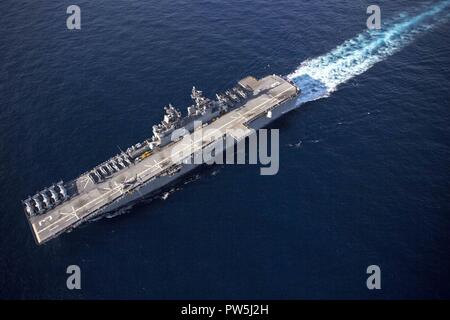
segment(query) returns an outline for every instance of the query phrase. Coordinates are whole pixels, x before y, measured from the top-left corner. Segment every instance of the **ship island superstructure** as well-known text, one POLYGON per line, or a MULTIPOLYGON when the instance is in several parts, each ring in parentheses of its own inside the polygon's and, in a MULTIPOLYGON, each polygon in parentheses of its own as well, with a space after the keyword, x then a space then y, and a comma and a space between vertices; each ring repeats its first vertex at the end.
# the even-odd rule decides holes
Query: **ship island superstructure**
POLYGON ((209 147, 229 132, 236 132, 233 137, 235 144, 250 135, 253 129, 259 129, 296 107, 296 98, 301 91, 287 79, 276 75, 270 75, 258 80, 250 76, 240 80, 236 86, 216 96, 214 100, 205 97, 202 92, 194 87, 191 94, 193 104, 187 108, 187 115, 183 117, 181 112, 170 104, 165 107, 163 120, 152 128, 153 136, 132 146, 71 181, 66 182, 60 181, 23 200, 24 210, 37 243, 41 244, 67 231, 71 230, 86 221, 111 213, 136 202, 147 195, 156 194, 200 165, 184 160, 194 156, 194 152, 209 147), (185 152, 173 152, 182 149, 182 140, 172 141, 172 133, 181 127, 192 136, 193 145, 185 152), (200 125, 205 129, 210 129, 215 132, 214 139, 204 138, 195 141, 193 131, 200 125))

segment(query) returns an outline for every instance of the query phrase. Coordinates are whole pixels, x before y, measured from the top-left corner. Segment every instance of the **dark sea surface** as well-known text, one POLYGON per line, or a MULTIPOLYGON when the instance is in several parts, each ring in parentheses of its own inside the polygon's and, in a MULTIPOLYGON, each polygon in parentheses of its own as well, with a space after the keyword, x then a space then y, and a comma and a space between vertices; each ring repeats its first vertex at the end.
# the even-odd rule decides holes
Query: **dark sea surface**
POLYGON ((448 16, 450 9, 438 1, 379 1, 384 25, 378 34, 365 34, 368 1, 233 0, 151 1, 110 0, 1 1, 0 78, 0 298, 154 298, 303 298, 307 299, 338 298, 450 298, 450 41, 448 16), (170 102, 183 109, 190 103, 189 92, 194 84, 210 97, 249 74, 259 77, 273 73, 287 75, 300 84, 302 71, 318 76, 328 97, 305 103, 270 126, 280 129, 280 172, 274 176, 259 176, 259 166, 219 166, 198 171, 198 176, 166 199, 140 204, 124 215, 85 225, 42 246, 36 245, 19 201, 60 179, 68 181, 125 148, 151 135, 151 126, 161 120, 163 106, 170 102), (66 288, 66 267, 72 264, 81 266, 83 289, 71 291, 66 288), (81 6, 81 31, 70 31, 66 27, 66 7, 73 3, 81 6), (371 291, 366 288, 366 267, 380 265, 382 289, 371 291))

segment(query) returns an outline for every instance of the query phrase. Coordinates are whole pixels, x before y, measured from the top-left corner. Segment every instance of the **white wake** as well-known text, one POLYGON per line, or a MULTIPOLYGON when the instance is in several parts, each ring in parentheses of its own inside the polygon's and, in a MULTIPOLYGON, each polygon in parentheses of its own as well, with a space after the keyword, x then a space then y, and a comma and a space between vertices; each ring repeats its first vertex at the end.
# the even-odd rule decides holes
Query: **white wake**
POLYGON ((416 36, 429 30, 441 23, 448 21, 450 1, 448 0, 433 5, 414 17, 404 13, 400 14, 396 21, 392 21, 382 26, 381 30, 368 30, 345 42, 326 54, 303 62, 296 70, 287 77, 299 85, 303 92, 299 102, 301 103, 317 99, 328 95, 337 89, 339 85, 358 75, 362 74, 376 64, 397 52, 412 42, 416 36))

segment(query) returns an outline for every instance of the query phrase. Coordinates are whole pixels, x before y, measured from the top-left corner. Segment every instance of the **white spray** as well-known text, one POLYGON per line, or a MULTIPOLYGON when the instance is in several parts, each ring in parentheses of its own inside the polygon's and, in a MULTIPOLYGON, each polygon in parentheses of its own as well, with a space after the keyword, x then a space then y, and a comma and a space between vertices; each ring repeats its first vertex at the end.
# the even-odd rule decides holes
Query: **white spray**
POLYGON ((304 61, 294 72, 287 76, 302 88, 303 94, 299 99, 298 104, 328 96, 332 92, 341 84, 371 68, 372 66, 397 52, 409 44, 419 35, 441 23, 448 21, 449 13, 444 11, 450 6, 450 1, 447 0, 434 5, 425 11, 415 16, 411 17, 404 13, 399 16, 395 21, 386 24, 379 30, 368 30, 351 39, 324 55, 304 61))

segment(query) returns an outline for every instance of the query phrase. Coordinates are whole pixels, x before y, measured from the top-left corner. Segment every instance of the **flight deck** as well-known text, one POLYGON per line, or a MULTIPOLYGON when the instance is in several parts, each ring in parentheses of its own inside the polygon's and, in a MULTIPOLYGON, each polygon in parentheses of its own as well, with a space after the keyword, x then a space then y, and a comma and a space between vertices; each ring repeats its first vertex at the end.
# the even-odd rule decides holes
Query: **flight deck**
POLYGON ((116 208, 118 203, 124 204, 127 197, 134 198, 144 196, 145 192, 139 187, 151 184, 160 177, 172 171, 177 173, 185 160, 196 152, 213 143, 220 137, 224 137, 228 131, 232 131, 237 142, 252 133, 248 124, 262 117, 270 117, 272 110, 299 94, 297 87, 283 78, 275 75, 271 75, 259 80, 249 76, 239 82, 240 87, 245 94, 245 99, 242 105, 220 114, 202 126, 203 137, 198 138, 193 130, 188 131, 189 139, 181 139, 174 142, 170 141, 162 147, 156 146, 142 154, 137 158, 130 158, 120 162, 124 167, 112 164, 104 166, 103 173, 107 171, 106 166, 113 171, 112 165, 119 170, 105 179, 101 179, 101 172, 87 172, 73 181, 71 195, 61 203, 52 207, 40 214, 35 214, 28 217, 37 243, 40 244, 56 236, 77 226, 101 212, 106 212, 109 207, 116 208), (186 141, 192 141, 188 145, 186 141))

